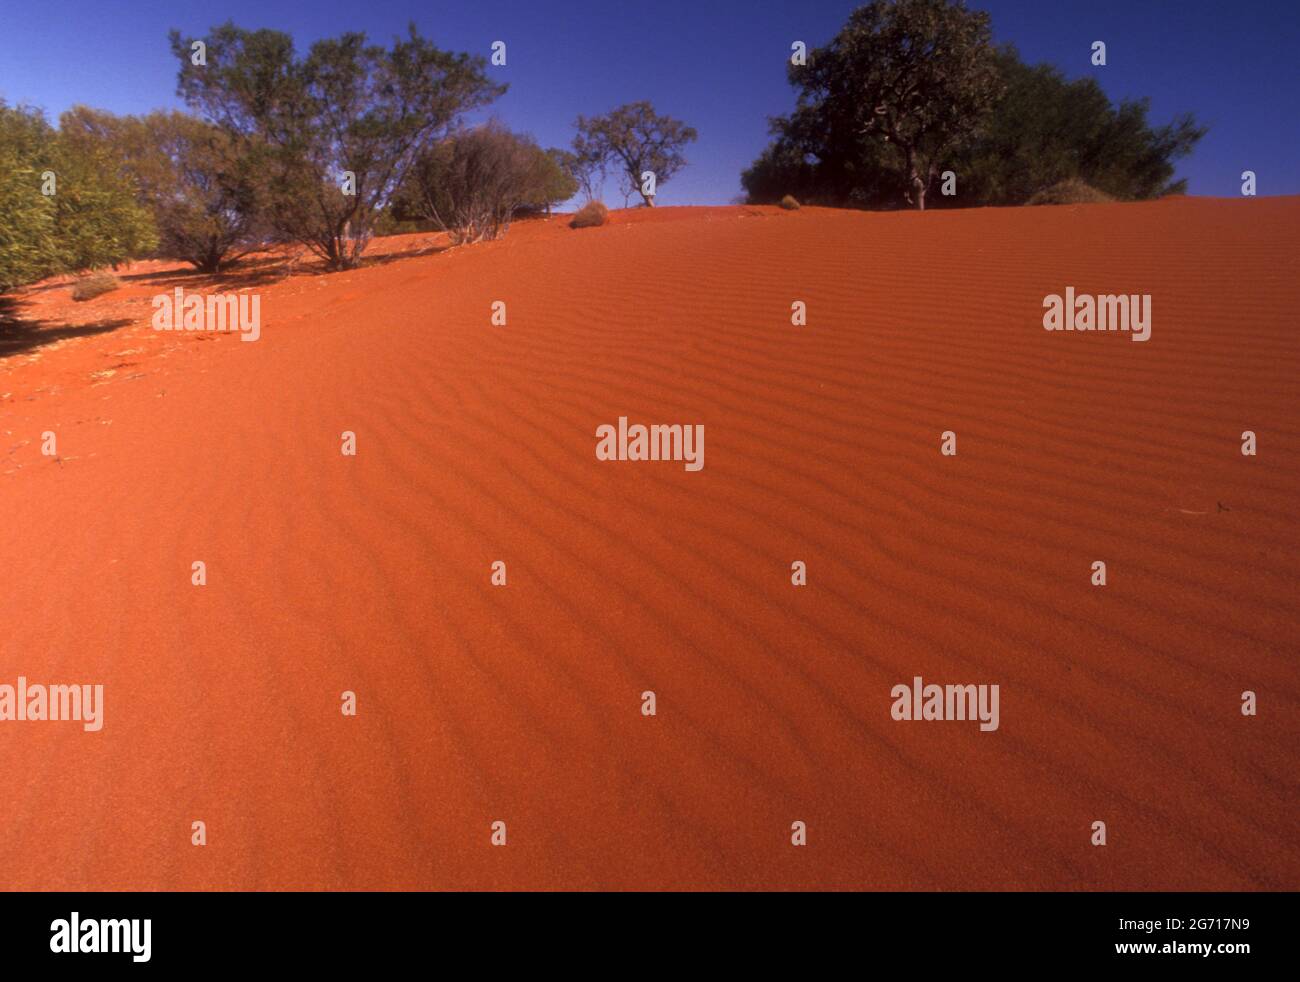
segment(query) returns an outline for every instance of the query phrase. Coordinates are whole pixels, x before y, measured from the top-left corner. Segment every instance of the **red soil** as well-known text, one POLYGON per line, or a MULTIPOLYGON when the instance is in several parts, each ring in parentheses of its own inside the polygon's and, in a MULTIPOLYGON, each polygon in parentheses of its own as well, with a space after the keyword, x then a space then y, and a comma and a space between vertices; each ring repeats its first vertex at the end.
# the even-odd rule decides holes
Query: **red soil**
MULTIPOLYGON (((75 321, 129 324, 0 357, 0 682, 104 683, 105 728, 88 734, 76 723, 0 723, 0 886, 23 889, 356 888, 953 888, 1222 889, 1299 887, 1300 611, 1296 509, 1300 475, 1300 198, 893 214, 721 207, 615 214, 609 226, 574 232, 560 219, 519 225, 501 242, 408 257, 333 276, 195 278, 154 263, 132 270, 122 291, 72 305, 66 284, 44 284, 19 298, 40 339, 75 321), (260 291, 262 339, 153 332, 148 298, 175 287, 260 291), (1152 339, 1042 331, 1042 298, 1066 288, 1153 294, 1152 339), (618 419, 707 425, 706 467, 596 461, 595 428, 618 419), (1001 685, 1001 726, 891 720, 891 686, 924 680, 1001 685), (808 326, 790 326, 793 299, 808 302, 808 326), (508 302, 508 326, 489 325, 492 301, 508 302), (943 430, 958 433, 958 457, 938 453, 943 430), (1089 585, 1094 559, 1109 564, 1107 587, 1089 585), (507 562, 509 586, 490 586, 492 561, 507 562), (341 716, 342 691, 358 693, 359 717, 341 716), (791 586, 791 561, 807 562, 809 586, 791 586), (357 432, 358 456, 339 454, 341 431, 357 432), (1245 429, 1259 434, 1258 457, 1238 452, 1245 429), (45 430, 57 433, 59 459, 39 454, 45 430), (1241 716, 1242 691, 1258 693, 1259 716, 1241 716), (808 823, 808 847, 789 844, 794 820, 808 823), (640 715, 642 691, 658 693, 658 716, 640 715), (192 821, 207 822, 209 845, 190 845, 192 821), (208 586, 190 585, 192 561, 207 562, 208 586), (1107 822, 1108 846, 1089 844, 1094 820, 1107 822), (507 822, 508 846, 489 844, 495 820, 507 822)), ((416 249, 421 236, 375 243, 374 255, 416 249)))

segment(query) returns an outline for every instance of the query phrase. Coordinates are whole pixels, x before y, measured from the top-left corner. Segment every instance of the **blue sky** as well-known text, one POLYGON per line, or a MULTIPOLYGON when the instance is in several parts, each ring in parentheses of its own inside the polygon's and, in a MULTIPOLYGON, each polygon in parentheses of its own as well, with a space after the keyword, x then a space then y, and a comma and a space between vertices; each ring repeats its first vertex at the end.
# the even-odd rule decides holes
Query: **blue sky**
MULTIPOLYGON (((378 0, 46 0, 38 5, 5 0, 0 23, 0 97, 45 108, 53 116, 79 102, 124 114, 181 105, 175 94, 176 65, 166 39, 171 26, 193 36, 228 18, 247 28, 269 27, 289 32, 303 51, 314 39, 360 29, 376 41, 387 42, 411 20, 440 47, 489 54, 493 40, 507 42, 508 65, 491 70, 511 88, 491 111, 513 129, 530 132, 544 145, 568 145, 576 115, 599 113, 628 100, 650 99, 658 109, 695 125, 701 137, 687 152, 691 165, 660 190, 662 204, 726 203, 740 192, 739 175, 767 143, 766 118, 794 105, 784 68, 792 40, 804 40, 810 48, 829 40, 856 4, 850 0, 669 0, 646 4, 588 0, 460 0, 453 2, 378 0)), ((991 12, 996 40, 1014 42, 1028 61, 1051 61, 1072 77, 1094 74, 1112 98, 1150 96, 1153 122, 1163 123, 1188 110, 1212 128, 1193 156, 1179 166, 1192 194, 1236 196, 1242 170, 1257 171, 1260 194, 1300 194, 1300 0, 1183 0, 976 0, 968 5, 991 12), (1107 42, 1108 66, 1094 69, 1088 58, 1093 40, 1107 42)))

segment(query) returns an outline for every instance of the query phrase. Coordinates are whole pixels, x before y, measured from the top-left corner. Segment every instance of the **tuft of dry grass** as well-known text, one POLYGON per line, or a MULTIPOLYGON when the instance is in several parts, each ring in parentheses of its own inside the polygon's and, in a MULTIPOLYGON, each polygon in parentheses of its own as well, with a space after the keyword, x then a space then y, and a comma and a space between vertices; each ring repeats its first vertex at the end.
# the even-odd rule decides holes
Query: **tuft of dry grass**
POLYGON ((1028 205, 1043 205, 1102 203, 1114 202, 1115 198, 1099 190, 1076 178, 1070 178, 1036 193, 1027 201, 1028 205))
POLYGON ((608 215, 608 208, 601 201, 591 201, 582 207, 574 216, 570 224, 574 228, 581 228, 601 226, 606 223, 608 215))
POLYGON ((78 279, 74 284, 70 295, 74 301, 83 302, 113 291, 122 285, 116 276, 108 272, 98 272, 78 279))
POLYGON ((798 210, 801 206, 799 201, 791 195, 786 194, 779 202, 780 207, 786 210, 798 210))

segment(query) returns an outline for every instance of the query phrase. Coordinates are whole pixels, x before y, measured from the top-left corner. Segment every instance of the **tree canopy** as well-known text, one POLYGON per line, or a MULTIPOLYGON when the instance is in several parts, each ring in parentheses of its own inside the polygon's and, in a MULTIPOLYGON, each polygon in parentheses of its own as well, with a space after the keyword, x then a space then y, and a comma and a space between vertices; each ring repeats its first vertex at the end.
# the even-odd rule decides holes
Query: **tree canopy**
POLYGON ((83 153, 100 152, 112 159, 122 180, 134 184, 139 201, 150 209, 159 235, 158 252, 165 257, 184 259, 203 272, 217 272, 245 252, 261 244, 268 232, 260 217, 254 158, 240 153, 238 142, 222 128, 185 113, 159 110, 142 117, 122 116, 78 106, 61 116, 60 132, 83 153))
POLYGON ((137 201, 135 186, 122 180, 111 155, 103 147, 82 147, 66 135, 54 129, 39 111, 25 107, 9 107, 0 101, 0 292, 60 272, 73 272, 111 265, 151 251, 158 241, 149 210, 137 201))
POLYGON ((421 150, 443 135, 462 114, 486 105, 505 91, 505 86, 487 80, 484 57, 441 51, 410 25, 407 38, 397 38, 389 48, 368 44, 364 34, 354 32, 315 42, 304 59, 297 56, 290 36, 273 30, 246 31, 230 23, 212 29, 204 40, 204 63, 195 63, 193 40, 172 31, 172 48, 180 63, 178 90, 192 108, 242 142, 241 149, 265 175, 262 191, 267 219, 282 237, 302 242, 335 269, 356 266, 374 230, 376 220, 421 150))
POLYGON ((604 115, 590 118, 579 116, 575 124, 577 131, 573 146, 578 174, 600 171, 609 163, 617 167, 628 189, 640 193, 646 206, 654 206, 655 193, 646 191, 643 174, 652 173, 655 187, 663 185, 687 164, 682 149, 698 137, 696 130, 683 122, 657 113, 649 101, 640 101, 621 106, 604 115))
POLYGON ((954 0, 876 0, 852 13, 847 24, 827 46, 809 52, 807 65, 791 65, 788 74, 799 95, 793 113, 770 120, 773 141, 741 178, 750 201, 773 202, 789 192, 808 202, 873 208, 1023 204, 1038 193, 1067 180, 1082 181, 1116 198, 1132 201, 1180 191, 1183 183, 1173 181, 1174 161, 1190 153, 1205 131, 1188 115, 1160 128, 1148 124, 1146 100, 1112 103, 1094 79, 1070 81, 1055 67, 1026 65, 1013 47, 992 48, 987 14, 970 11, 954 0), (932 192, 946 170, 954 174, 957 194, 935 196, 932 192))
POLYGON ((513 133, 498 123, 492 122, 473 129, 455 133, 422 150, 393 201, 394 217, 400 221, 419 219, 433 221, 459 244, 497 238, 507 230, 516 213, 522 210, 543 210, 574 195, 578 186, 562 169, 551 152, 543 151, 532 138, 513 133))

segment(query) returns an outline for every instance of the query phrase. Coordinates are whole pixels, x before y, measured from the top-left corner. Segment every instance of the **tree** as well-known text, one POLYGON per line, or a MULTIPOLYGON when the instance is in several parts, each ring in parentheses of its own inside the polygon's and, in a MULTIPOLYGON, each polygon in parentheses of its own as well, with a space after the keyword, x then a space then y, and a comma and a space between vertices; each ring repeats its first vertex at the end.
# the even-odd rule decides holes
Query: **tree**
POLYGON ((356 267, 374 231, 376 221, 421 150, 445 133, 461 114, 483 106, 504 92, 505 86, 487 81, 483 57, 441 51, 410 26, 408 38, 395 40, 390 49, 368 44, 363 33, 350 33, 313 43, 305 59, 296 57, 291 37, 272 30, 245 31, 228 22, 206 36, 206 65, 195 65, 191 58, 192 41, 173 30, 170 41, 181 66, 177 89, 189 105, 238 141, 241 154, 265 175, 260 190, 268 219, 280 237, 300 241, 334 269, 356 267))
POLYGON ((525 202, 524 207, 529 210, 544 210, 549 217, 553 207, 574 197, 579 189, 579 182, 568 167, 570 152, 559 148, 549 148, 543 151, 534 146, 533 151, 537 188, 532 200, 525 202))
POLYGON ((64 271, 78 271, 118 264, 128 259, 149 254, 157 247, 158 237, 149 209, 137 200, 133 186, 120 180, 111 154, 102 149, 80 149, 61 137, 56 141, 52 169, 57 174, 56 213, 56 231, 64 271))
POLYGON ((603 116, 589 118, 579 116, 575 124, 578 132, 574 142, 574 152, 578 158, 591 164, 614 162, 631 187, 640 192, 646 205, 653 207, 655 195, 645 191, 644 174, 653 173, 656 188, 665 183, 688 163, 681 152, 686 144, 698 139, 696 130, 682 122, 656 113, 651 103, 642 101, 624 105, 603 116))
POLYGON ((586 202, 593 201, 598 195, 605 176, 605 166, 603 160, 592 152, 580 136, 574 139, 574 151, 559 149, 548 151, 574 183, 576 190, 581 189, 586 202))
POLYGON ((1125 100, 1115 106, 1091 77, 1068 82, 1059 70, 1047 64, 1028 66, 1011 46, 998 51, 998 65, 1007 89, 981 139, 955 162, 968 177, 971 191, 991 203, 1022 203, 1037 193, 1067 180, 1080 180, 1118 199, 1139 200, 1182 191, 1186 182, 1173 182, 1174 161, 1189 154, 1206 131, 1189 115, 1180 116, 1169 125, 1153 128, 1147 123, 1147 100, 1125 100))
MULTIPOLYGON (((951 169, 958 177, 958 195, 923 199, 927 206, 1017 205, 1065 181, 1081 181, 1120 200, 1139 200, 1180 191, 1185 182, 1174 182, 1175 161, 1189 153, 1206 131, 1187 115, 1166 126, 1149 125, 1146 100, 1112 103, 1093 79, 1069 81, 1052 65, 1027 66, 1011 46, 993 51, 999 97, 977 127, 968 128, 942 155, 932 156, 921 177, 928 187, 936 170, 951 169)), ((860 124, 860 114, 828 109, 827 98, 805 94, 793 114, 771 120, 774 141, 741 177, 751 203, 771 203, 787 193, 821 204, 885 207, 901 202, 918 203, 911 171, 896 146, 860 124)))
POLYGON ((156 111, 144 117, 120 116, 79 106, 62 115, 61 133, 85 148, 101 147, 112 157, 123 180, 133 183, 140 201, 151 209, 159 235, 159 255, 185 260, 203 272, 216 273, 243 254, 260 245, 268 231, 259 220, 256 177, 252 165, 255 156, 240 155, 238 142, 222 128, 184 113, 156 111))
POLYGON ((541 210, 572 196, 577 187, 531 137, 515 134, 494 121, 474 129, 455 133, 421 152, 394 199, 394 216, 399 222, 414 219, 431 220, 450 235, 456 245, 494 239, 504 235, 517 212, 526 209, 541 210))
POLYGON ((0 294, 40 279, 60 268, 60 258, 55 229, 55 207, 53 201, 40 193, 42 181, 39 160, 50 151, 54 136, 52 129, 39 112, 22 107, 8 107, 0 100, 0 294))
POLYGON ((771 119, 770 126, 775 140, 740 178, 750 203, 774 203, 790 193, 804 203, 869 208, 890 208, 905 203, 910 186, 893 158, 893 152, 886 144, 837 121, 824 124, 807 108, 797 110, 790 116, 771 119))
POLYGON ((963 3, 946 0, 875 0, 851 13, 847 24, 828 45, 811 52, 805 65, 790 65, 790 81, 801 88, 798 105, 825 129, 865 135, 886 143, 907 184, 906 201, 923 211, 927 194, 946 155, 974 135, 1001 93, 1001 81, 993 55, 989 14, 967 10, 963 3))
POLYGON ((0 102, 0 290, 6 290, 60 272, 71 272, 116 264, 154 249, 157 239, 149 211, 134 200, 134 188, 119 178, 110 156, 100 147, 83 145, 54 129, 39 111, 24 107, 9 108, 0 102))
POLYGON ((241 155, 239 143, 218 127, 184 114, 155 112, 141 120, 140 135, 149 138, 170 168, 162 171, 162 183, 146 187, 146 194, 154 209, 160 236, 160 252, 184 260, 202 272, 216 273, 251 250, 258 248, 271 231, 265 222, 254 163, 265 152, 259 147, 253 155, 241 155))

